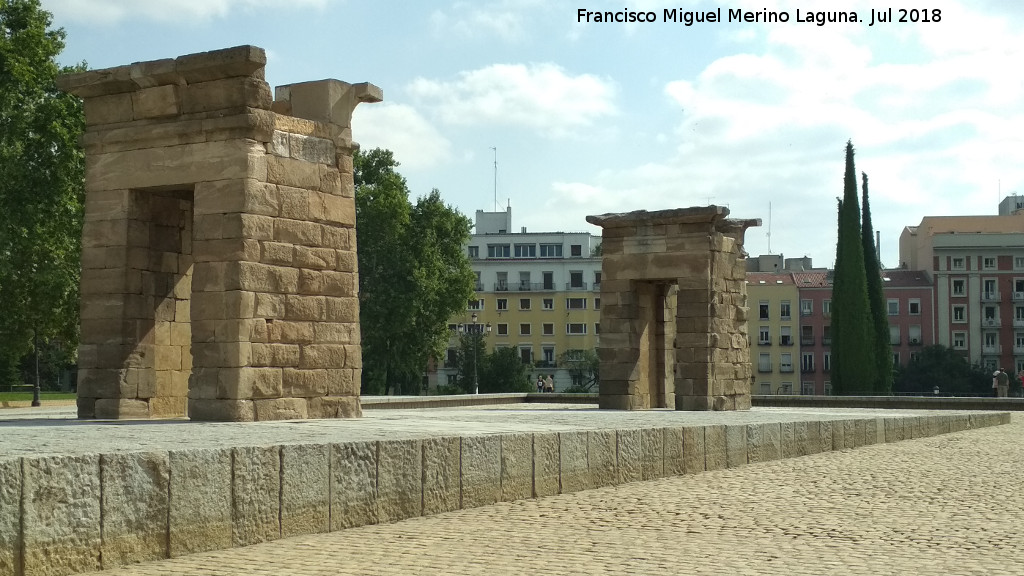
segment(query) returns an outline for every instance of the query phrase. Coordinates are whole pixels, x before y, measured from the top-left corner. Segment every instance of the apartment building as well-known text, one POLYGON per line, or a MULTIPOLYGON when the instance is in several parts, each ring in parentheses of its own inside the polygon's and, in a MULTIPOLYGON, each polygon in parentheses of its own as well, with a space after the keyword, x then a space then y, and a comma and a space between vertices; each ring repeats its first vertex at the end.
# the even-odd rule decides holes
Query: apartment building
POLYGON ((476 293, 465 311, 450 320, 452 335, 447 357, 437 371, 437 383, 453 382, 455 378, 454 361, 460 326, 484 332, 487 349, 510 347, 515 349, 524 363, 530 365, 532 374, 554 375, 557 391, 572 384, 568 371, 556 369, 557 356, 568 350, 595 349, 598 341, 600 310, 601 258, 595 252, 601 238, 585 232, 528 232, 525 227, 513 232, 511 207, 503 212, 476 211, 474 232, 466 247, 476 277, 476 293), (476 328, 471 322, 476 313, 476 328))
POLYGON ((754 373, 751 388, 752 394, 793 394, 798 375, 795 369, 800 349, 796 343, 796 329, 799 321, 795 308, 799 300, 799 294, 791 273, 785 272, 748 272, 746 276, 749 313, 748 320, 751 365, 754 373))

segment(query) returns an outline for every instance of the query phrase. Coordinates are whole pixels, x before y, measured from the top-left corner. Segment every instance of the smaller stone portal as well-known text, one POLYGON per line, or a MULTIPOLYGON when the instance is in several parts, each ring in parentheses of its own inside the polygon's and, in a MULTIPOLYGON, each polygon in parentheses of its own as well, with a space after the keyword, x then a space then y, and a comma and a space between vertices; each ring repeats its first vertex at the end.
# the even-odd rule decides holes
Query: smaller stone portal
POLYGON ((760 219, 728 220, 729 209, 713 205, 651 212, 646 211, 588 216, 587 222, 603 227, 602 299, 599 404, 604 409, 744 410, 750 408, 750 368, 746 302, 744 234, 747 228, 760 225, 760 219))

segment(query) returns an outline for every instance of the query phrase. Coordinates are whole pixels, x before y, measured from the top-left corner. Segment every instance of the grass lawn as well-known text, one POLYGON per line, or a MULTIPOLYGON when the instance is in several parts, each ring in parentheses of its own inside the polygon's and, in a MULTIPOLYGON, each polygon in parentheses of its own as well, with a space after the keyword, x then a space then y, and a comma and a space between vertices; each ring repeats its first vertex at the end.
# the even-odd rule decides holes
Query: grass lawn
MULTIPOLYGON (((32 391, 27 392, 0 392, 0 402, 23 401, 31 401, 33 396, 32 391)), ((49 392, 42 392, 40 396, 41 401, 54 400, 73 400, 77 397, 75 393, 49 392)))

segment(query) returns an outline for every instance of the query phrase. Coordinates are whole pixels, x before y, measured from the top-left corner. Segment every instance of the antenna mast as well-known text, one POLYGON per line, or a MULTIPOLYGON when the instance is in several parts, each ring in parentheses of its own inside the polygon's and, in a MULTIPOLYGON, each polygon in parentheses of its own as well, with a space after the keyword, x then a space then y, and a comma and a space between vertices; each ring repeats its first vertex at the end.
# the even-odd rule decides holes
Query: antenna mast
POLYGON ((768 253, 770 254, 772 253, 771 248, 771 215, 772 209, 771 202, 769 202, 769 206, 768 225, 767 231, 768 253))
POLYGON ((498 166, 497 162, 496 147, 490 147, 494 153, 494 201, 495 211, 498 211, 497 196, 497 170, 498 166))

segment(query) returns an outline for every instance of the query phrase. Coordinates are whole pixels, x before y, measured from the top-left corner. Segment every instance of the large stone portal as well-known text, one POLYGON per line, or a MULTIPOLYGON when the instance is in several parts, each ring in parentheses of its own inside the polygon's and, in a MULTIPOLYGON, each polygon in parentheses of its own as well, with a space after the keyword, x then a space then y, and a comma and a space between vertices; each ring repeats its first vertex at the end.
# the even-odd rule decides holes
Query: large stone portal
POLYGON ((265 53, 260 47, 241 47, 86 72, 59 78, 60 88, 83 98, 85 111, 86 194, 82 252, 81 307, 82 328, 79 355, 78 412, 80 418, 147 418, 188 416, 194 420, 240 421, 358 416, 361 367, 351 127, 351 114, 357 103, 381 101, 381 90, 373 85, 326 80, 277 87, 276 101, 264 79, 265 53))
POLYGON ((750 368, 747 329, 744 236, 747 227, 760 225, 760 219, 742 220, 727 219, 730 210, 719 205, 649 212, 645 211, 587 216, 587 222, 603 227, 602 252, 600 363, 599 407, 609 409, 745 410, 750 408, 750 368))

